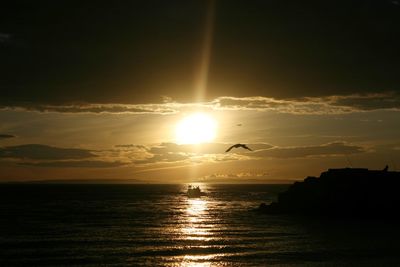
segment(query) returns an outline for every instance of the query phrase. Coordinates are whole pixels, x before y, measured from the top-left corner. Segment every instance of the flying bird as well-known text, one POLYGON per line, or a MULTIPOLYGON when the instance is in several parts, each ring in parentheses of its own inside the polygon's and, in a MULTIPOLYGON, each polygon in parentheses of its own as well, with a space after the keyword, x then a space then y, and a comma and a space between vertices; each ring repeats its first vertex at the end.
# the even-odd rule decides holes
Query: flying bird
POLYGON ((241 147, 250 151, 252 151, 252 149, 251 149, 247 146, 245 144, 241 144, 240 143, 233 145, 226 150, 225 152, 229 152, 230 150, 234 148, 238 148, 241 147))

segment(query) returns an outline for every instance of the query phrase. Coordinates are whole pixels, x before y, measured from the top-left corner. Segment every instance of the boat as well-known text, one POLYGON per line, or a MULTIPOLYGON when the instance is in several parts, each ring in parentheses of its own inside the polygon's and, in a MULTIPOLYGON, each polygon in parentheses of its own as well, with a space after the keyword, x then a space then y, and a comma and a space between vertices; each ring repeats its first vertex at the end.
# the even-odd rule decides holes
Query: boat
POLYGON ((193 187, 195 186, 189 185, 188 188, 187 192, 187 196, 190 198, 198 198, 200 197, 205 193, 201 192, 201 191, 199 186, 193 187))

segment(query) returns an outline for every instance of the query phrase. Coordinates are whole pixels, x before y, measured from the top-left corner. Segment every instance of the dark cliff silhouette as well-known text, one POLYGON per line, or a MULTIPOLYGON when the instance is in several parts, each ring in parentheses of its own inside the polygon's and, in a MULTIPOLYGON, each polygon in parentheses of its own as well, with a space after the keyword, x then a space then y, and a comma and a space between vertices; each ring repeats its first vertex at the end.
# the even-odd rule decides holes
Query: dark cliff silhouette
POLYGON ((321 173, 320 177, 308 177, 302 182, 296 182, 288 188, 288 190, 279 194, 278 201, 267 205, 264 203, 259 206, 258 211, 270 214, 291 214, 342 217, 365 218, 397 218, 400 205, 400 172, 388 171, 387 167, 382 170, 371 170, 360 168, 328 169, 328 171, 321 173))

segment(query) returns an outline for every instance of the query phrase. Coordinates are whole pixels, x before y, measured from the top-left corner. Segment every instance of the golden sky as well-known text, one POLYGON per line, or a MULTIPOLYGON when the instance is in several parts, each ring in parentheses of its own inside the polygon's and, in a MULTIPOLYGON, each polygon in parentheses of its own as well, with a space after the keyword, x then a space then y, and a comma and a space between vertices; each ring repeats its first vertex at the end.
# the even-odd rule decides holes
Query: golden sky
MULTIPOLYGON (((262 181, 271 182, 302 178, 308 175, 316 175, 327 168, 340 167, 356 167, 383 168, 387 163, 393 168, 399 166, 400 142, 399 111, 380 109, 367 110, 350 106, 328 105, 326 100, 318 99, 284 102, 268 99, 231 99, 225 104, 218 103, 190 104, 162 104, 150 107, 147 112, 115 112, 111 109, 100 113, 76 111, 33 111, 18 109, 5 109, 0 112, 1 126, 2 137, 0 141, 1 177, 3 181, 27 180, 88 179, 137 179, 144 182, 189 182, 193 181, 246 182, 262 181), (215 136, 196 136, 196 131, 208 131, 210 126, 196 116, 199 112, 214 122, 215 136), (225 149, 235 143, 245 143, 254 150, 234 149, 226 154, 225 149), (189 127, 180 132, 179 127, 189 127)), ((371 103, 378 96, 370 96, 371 103)))

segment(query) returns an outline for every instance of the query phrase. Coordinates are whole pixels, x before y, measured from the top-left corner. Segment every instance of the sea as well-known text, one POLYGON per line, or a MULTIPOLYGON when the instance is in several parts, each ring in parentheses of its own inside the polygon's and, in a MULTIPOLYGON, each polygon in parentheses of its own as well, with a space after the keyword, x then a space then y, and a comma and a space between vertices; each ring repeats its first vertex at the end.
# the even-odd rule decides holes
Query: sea
POLYGON ((286 189, 288 185, 229 185, 199 184, 200 188, 207 194, 199 198, 188 198, 186 194, 187 184, 165 185, 142 184, 4 184, 0 186, 0 266, 400 266, 400 236, 399 223, 392 221, 335 220, 330 218, 295 217, 287 215, 273 215, 261 214, 253 210, 262 202, 269 203, 276 200, 278 193, 286 189))

